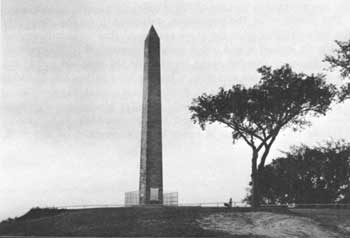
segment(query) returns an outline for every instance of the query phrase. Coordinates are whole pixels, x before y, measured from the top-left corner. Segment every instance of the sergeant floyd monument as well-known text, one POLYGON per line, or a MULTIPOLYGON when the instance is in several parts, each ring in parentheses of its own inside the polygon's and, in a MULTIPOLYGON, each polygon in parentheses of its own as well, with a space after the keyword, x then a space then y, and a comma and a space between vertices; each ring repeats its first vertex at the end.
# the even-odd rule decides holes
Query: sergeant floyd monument
POLYGON ((139 205, 152 204, 163 204, 163 188, 162 165, 162 148, 161 103, 161 88, 160 57, 160 40, 153 26, 152 25, 145 40, 144 53, 144 64, 143 87, 142 123, 140 170, 139 195, 139 205))

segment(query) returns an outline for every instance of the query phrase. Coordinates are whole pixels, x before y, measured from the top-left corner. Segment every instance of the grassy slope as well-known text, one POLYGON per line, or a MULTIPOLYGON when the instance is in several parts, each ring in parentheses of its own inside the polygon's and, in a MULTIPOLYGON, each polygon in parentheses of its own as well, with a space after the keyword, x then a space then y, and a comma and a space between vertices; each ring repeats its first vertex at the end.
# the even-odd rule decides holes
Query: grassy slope
MULTIPOLYGON (((221 237, 225 236, 230 237, 248 237, 246 236, 230 236, 225 233, 207 230, 203 230, 199 225, 197 221, 200 217, 204 217, 216 212, 228 212, 245 211, 248 209, 234 209, 230 210, 222 208, 177 207, 156 207, 152 208, 132 207, 127 208, 104 208, 73 210, 48 211, 42 210, 31 211, 23 216, 13 221, 0 223, 0 235, 31 235, 54 236, 161 236, 168 237, 172 236, 191 237, 195 237, 200 236, 204 237, 217 236, 221 237)), ((328 228, 337 231, 342 230, 345 237, 349 234, 346 227, 350 226, 350 209, 292 209, 292 213, 309 217, 316 220, 328 228)), ((282 209, 262 209, 265 211, 269 211, 281 213, 290 213, 286 210, 282 209)))
POLYGON ((71 210, 65 211, 55 215, 40 217, 42 218, 19 219, 10 223, 4 223, 0 224, 0 235, 34 235, 67 236, 219 236, 226 235, 223 233, 214 232, 204 230, 197 225, 196 219, 211 211, 207 209, 166 207, 160 208, 144 208, 132 207, 130 208, 103 208, 93 209, 71 210))

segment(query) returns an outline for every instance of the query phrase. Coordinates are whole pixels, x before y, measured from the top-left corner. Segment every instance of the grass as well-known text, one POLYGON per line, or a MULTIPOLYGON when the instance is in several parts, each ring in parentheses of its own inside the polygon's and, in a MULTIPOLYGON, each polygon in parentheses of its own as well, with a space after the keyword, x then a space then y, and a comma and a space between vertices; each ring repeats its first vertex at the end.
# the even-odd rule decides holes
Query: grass
MULTIPOLYGON (((36 208, 31 210, 21 217, 0 223, 0 235, 5 236, 78 236, 102 236, 106 237, 117 236, 139 237, 143 236, 156 237, 220 237, 253 237, 251 236, 234 236, 224 232, 205 230, 199 226, 198 220, 201 218, 217 212, 221 212, 252 211, 248 208, 236 208, 232 209, 220 208, 184 207, 122 207, 120 208, 102 208, 70 210, 54 209, 44 209, 36 208)), ((292 213, 309 217, 318 221, 329 228, 339 231, 342 224, 350 224, 350 209, 292 209, 292 213)), ((280 213, 290 213, 288 209, 264 208, 263 211, 268 211, 280 213)), ((344 234, 349 234, 346 229, 343 229, 344 234)))
POLYGON ((199 227, 196 221, 201 215, 210 212, 210 210, 193 207, 192 208, 162 207, 147 208, 137 207, 129 207, 127 208, 102 208, 92 209, 70 210, 62 211, 57 214, 52 214, 48 216, 44 214, 40 217, 26 214, 26 218, 19 218, 11 222, 4 222, 0 224, 0 235, 13 235, 26 236, 30 235, 43 236, 169 236, 201 236, 205 237, 220 236, 229 236, 221 232, 206 231, 199 227))

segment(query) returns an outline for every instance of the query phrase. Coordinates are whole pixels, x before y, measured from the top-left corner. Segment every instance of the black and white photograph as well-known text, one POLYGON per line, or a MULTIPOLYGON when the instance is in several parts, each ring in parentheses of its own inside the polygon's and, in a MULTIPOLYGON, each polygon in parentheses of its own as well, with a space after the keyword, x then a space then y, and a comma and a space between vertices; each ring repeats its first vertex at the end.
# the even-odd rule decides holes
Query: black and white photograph
POLYGON ((217 237, 240 238, 350 238, 350 0, 60 0, 1 0, 0 75, 0 238, 93 237, 217 237))

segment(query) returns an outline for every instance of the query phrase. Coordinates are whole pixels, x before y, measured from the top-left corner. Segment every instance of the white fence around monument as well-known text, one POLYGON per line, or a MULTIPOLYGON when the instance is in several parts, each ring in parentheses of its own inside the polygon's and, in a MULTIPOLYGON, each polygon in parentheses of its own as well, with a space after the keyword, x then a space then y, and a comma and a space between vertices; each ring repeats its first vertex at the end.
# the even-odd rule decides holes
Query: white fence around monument
POLYGON ((163 205, 170 206, 178 206, 178 192, 168 192, 163 194, 163 205))
MULTIPOLYGON (((135 206, 139 205, 139 195, 138 191, 131 191, 125 193, 124 205, 127 206, 135 206)), ((168 206, 178 206, 178 192, 167 192, 163 193, 163 205, 168 206)))
POLYGON ((125 193, 125 197, 124 202, 125 206, 134 206, 139 205, 139 195, 138 191, 130 191, 132 192, 127 192, 125 193))

